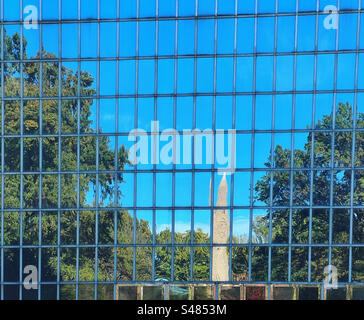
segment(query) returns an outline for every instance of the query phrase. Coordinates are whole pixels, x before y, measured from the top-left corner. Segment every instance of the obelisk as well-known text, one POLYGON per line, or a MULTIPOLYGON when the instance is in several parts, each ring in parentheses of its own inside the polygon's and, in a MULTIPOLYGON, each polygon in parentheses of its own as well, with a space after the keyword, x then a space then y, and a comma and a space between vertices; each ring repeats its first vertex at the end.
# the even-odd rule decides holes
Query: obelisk
MULTIPOLYGON (((212 266, 212 281, 229 281, 229 261, 228 254, 226 246, 213 247, 212 266)), ((215 209, 213 217, 213 244, 225 244, 229 243, 230 228, 229 215, 227 209, 215 209)), ((227 200, 228 188, 227 184, 226 175, 224 174, 219 186, 218 190, 218 194, 216 207, 227 207, 227 200)), ((211 192, 211 184, 210 186, 210 194, 211 192)))

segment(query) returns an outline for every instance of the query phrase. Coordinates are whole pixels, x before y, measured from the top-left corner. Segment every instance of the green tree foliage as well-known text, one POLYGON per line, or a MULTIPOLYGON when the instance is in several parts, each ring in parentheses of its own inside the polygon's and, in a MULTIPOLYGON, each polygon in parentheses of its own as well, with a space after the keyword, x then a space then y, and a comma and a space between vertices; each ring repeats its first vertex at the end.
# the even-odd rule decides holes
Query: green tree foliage
MULTIPOLYGON (((299 168, 311 168, 311 150, 313 150, 312 163, 314 169, 313 174, 312 206, 329 206, 331 182, 333 187, 333 194, 332 205, 337 206, 349 206, 352 194, 354 205, 362 205, 364 201, 364 174, 362 170, 355 170, 354 190, 351 192, 352 171, 342 169, 352 167, 352 160, 355 167, 362 167, 364 163, 364 136, 362 132, 357 132, 355 136, 355 144, 353 144, 353 131, 329 131, 333 126, 333 114, 326 115, 316 124, 316 128, 323 131, 310 132, 303 150, 294 150, 294 167, 299 168), (334 139, 334 158, 331 158, 333 137, 334 139), (352 159, 352 150, 355 146, 355 159, 352 159), (334 166, 334 175, 329 169, 334 166)), ((274 207, 290 205, 290 171, 283 170, 273 174, 273 202, 270 204, 270 185, 271 175, 269 171, 255 184, 256 199, 274 207)), ((311 171, 304 169, 293 172, 293 205, 304 207, 310 205, 311 177, 311 171)), ((332 244, 348 244, 350 231, 350 209, 333 209, 333 215, 332 244)), ((292 209, 292 242, 296 244, 309 244, 309 209, 292 209)), ((326 209, 313 209, 312 216, 312 243, 319 244, 327 244, 329 240, 329 220, 330 212, 326 209)), ((288 209, 272 209, 272 243, 289 243, 288 225, 290 213, 288 209)), ((348 103, 339 103, 335 115, 335 128, 342 129, 352 129, 354 120, 357 128, 364 128, 364 114, 360 113, 357 119, 353 119, 352 106, 348 103)), ((292 249, 292 267, 291 280, 296 281, 307 281, 308 255, 308 249, 304 247, 297 247, 292 249)), ((313 247, 311 253, 312 264, 311 275, 311 281, 324 281, 324 267, 329 264, 328 255, 328 249, 323 247, 313 247)), ((332 264, 338 268, 338 275, 339 281, 348 281, 349 249, 337 246, 332 248, 332 264)), ((284 246, 273 249, 272 256, 272 280, 287 280, 287 266, 283 269, 282 258, 287 256, 287 250, 284 246)), ((265 167, 279 169, 290 168, 291 150, 277 146, 274 151, 272 164, 269 157, 265 167)), ((352 259, 353 266, 352 281, 364 281, 364 253, 362 248, 353 248, 352 259)), ((354 210, 353 217, 353 243, 363 243, 364 225, 364 210, 354 210)), ((259 222, 262 227, 260 234, 264 237, 269 231, 269 212, 263 219, 267 223, 259 222)), ((258 273, 264 268, 265 264, 257 263, 255 268, 258 273)), ((261 254, 256 254, 259 259, 261 254)))

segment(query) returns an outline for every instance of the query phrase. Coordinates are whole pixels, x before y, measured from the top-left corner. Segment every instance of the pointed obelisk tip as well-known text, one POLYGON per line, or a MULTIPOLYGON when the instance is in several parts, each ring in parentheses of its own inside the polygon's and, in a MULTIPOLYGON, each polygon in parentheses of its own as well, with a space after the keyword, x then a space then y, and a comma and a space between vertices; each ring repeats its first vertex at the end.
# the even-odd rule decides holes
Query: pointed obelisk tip
POLYGON ((220 206, 227 206, 227 195, 228 189, 226 177, 226 173, 225 172, 221 180, 218 191, 218 198, 217 205, 220 206))

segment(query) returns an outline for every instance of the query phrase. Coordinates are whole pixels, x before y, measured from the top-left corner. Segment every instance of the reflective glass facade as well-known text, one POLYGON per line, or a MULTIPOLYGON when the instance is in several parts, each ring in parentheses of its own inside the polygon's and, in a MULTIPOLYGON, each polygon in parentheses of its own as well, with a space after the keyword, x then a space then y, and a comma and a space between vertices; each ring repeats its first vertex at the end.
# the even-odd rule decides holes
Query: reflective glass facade
POLYGON ((0 299, 315 299, 363 299, 364 257, 364 11, 359 0, 1 0, 1 243, 0 299))

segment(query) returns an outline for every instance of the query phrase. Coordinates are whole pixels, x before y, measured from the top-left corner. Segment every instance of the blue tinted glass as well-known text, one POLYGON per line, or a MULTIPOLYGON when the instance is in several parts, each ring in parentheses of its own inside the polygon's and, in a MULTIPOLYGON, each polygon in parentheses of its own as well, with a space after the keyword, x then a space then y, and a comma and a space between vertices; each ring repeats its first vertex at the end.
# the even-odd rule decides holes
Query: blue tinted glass
POLYGON ((221 129, 228 130, 232 128, 232 114, 233 100, 231 96, 220 96, 216 97, 216 127, 217 129, 221 129))
POLYGON ((139 17, 154 17, 156 14, 156 0, 139 0, 139 17))
POLYGON ((198 3, 198 14, 201 15, 213 15, 215 12, 215 0, 199 0, 198 3))
POLYGON ((237 60, 237 67, 236 86, 236 90, 239 92, 247 92, 252 91, 253 81, 253 58, 251 57, 239 57, 237 60))
POLYGON ((194 16, 195 14, 195 0, 185 0, 183 1, 179 1, 178 8, 179 12, 178 13, 179 16, 194 16))
POLYGON ((44 20, 51 19, 58 19, 59 17, 59 4, 57 0, 53 1, 43 1, 42 4, 42 17, 44 20))
POLYGON ((316 11, 316 8, 317 2, 315 2, 320 0, 303 0, 305 1, 300 0, 299 3, 299 11, 316 11))
POLYGON ((218 14, 225 15, 226 13, 226 15, 230 14, 234 14, 235 10, 235 1, 237 0, 218 0, 218 14))
MULTIPOLYGON (((360 30, 364 30, 364 14, 362 13, 360 17, 360 30)), ((364 49, 364 37, 360 37, 360 45, 359 43, 360 49, 364 49)))
POLYGON ((362 53, 360 54, 359 55, 359 62, 358 79, 358 88, 360 89, 364 89, 364 54, 362 53))
POLYGON ((155 55, 155 22, 153 21, 143 21, 139 23, 139 55, 142 56, 150 56, 155 55))
POLYGON ((119 62, 119 93, 122 94, 135 94, 135 61, 131 60, 122 60, 120 61, 119 62))
POLYGON ((252 128, 252 96, 247 95, 243 95, 241 96, 237 96, 236 99, 236 129, 239 130, 248 130, 252 128))
POLYGON ((115 95, 116 93, 116 62, 112 61, 101 61, 100 66, 100 94, 103 95, 115 95))
POLYGON ((136 54, 136 23, 134 22, 120 22, 120 27, 119 34, 120 38, 119 47, 119 54, 121 57, 130 56, 135 56, 136 54))
POLYGON ((334 59, 335 59, 334 55, 323 54, 318 56, 317 67, 317 89, 320 90, 331 90, 333 89, 334 77, 334 59))
POLYGON ((274 49, 274 18, 268 17, 266 18, 258 18, 258 28, 257 47, 257 51, 260 52, 272 52, 274 49))
POLYGON ((291 91, 293 88, 293 56, 278 56, 277 59, 276 90, 279 91, 291 91))
POLYGON ((77 19, 78 17, 78 0, 62 0, 62 19, 77 19))
POLYGON ((196 127, 201 130, 210 129, 212 128, 212 111, 213 101, 212 97, 208 96, 204 96, 202 97, 197 97, 196 106, 196 127))
POLYGON ((100 102, 100 122, 99 126, 102 131, 102 132, 107 133, 115 132, 115 112, 116 104, 114 99, 101 99, 100 102))
POLYGON ((39 45, 39 34, 38 30, 30 29, 23 28, 23 35, 27 42, 27 52, 28 58, 35 57, 39 51, 40 46, 39 45))
POLYGON ((312 123, 312 110, 313 104, 312 106, 313 101, 312 96, 311 94, 298 94, 297 96, 296 94, 295 109, 295 128, 299 129, 303 129, 310 128, 312 123))
POLYGON ((177 130, 181 131, 182 130, 188 129, 192 129, 193 125, 192 121, 193 115, 193 98, 191 97, 179 97, 177 100, 177 130))
POLYGON ((84 19, 88 19, 92 18, 94 19, 98 18, 98 0, 81 0, 81 18, 84 19))
POLYGON ((292 96, 288 94, 281 94, 283 95, 278 95, 276 96, 275 107, 275 129, 279 130, 283 130, 290 129, 292 126, 292 96))
POLYGON ((195 42, 194 38, 195 32, 195 21, 191 20, 182 20, 178 22, 178 54, 182 55, 185 54, 193 54, 195 49, 195 42))
POLYGON ((257 0, 258 2, 258 13, 274 13, 275 11, 275 4, 276 0, 257 0))
POLYGON ((158 93, 163 94, 169 94, 174 92, 174 60, 170 59, 160 59, 158 62, 158 93))
POLYGON ((5 21, 19 21, 20 19, 20 12, 19 14, 20 8, 20 0, 4 0, 4 17, 5 21))
MULTIPOLYGON (((237 135, 237 149, 240 150, 249 150, 249 152, 244 155, 242 154, 244 153, 239 153, 238 152, 236 161, 238 169, 239 168, 250 168, 251 166, 251 157, 250 153, 251 147, 251 135, 249 134, 241 134, 237 135)), ((249 117, 248 110, 250 109, 246 109, 245 117, 249 120, 251 120, 249 117)), ((249 186, 248 182, 245 186, 249 186)))
POLYGON ((137 12, 137 5, 136 7, 137 0, 122 0, 124 1, 120 1, 120 18, 129 18, 136 17, 137 12))
POLYGON ((278 5, 278 12, 295 12, 296 10, 296 0, 279 0, 278 5))
POLYGON ((241 14, 250 14, 255 12, 255 0, 238 0, 238 13, 241 14))
POLYGON ((336 30, 334 29, 326 29, 324 25, 324 19, 327 17, 325 16, 320 15, 319 18, 319 23, 318 44, 318 50, 334 50, 336 45, 336 30))
POLYGON ((279 17, 278 20, 278 28, 277 47, 277 51, 280 52, 287 52, 292 51, 294 50, 295 22, 295 17, 291 16, 293 17, 279 17))
POLYGON ((122 98, 120 99, 119 100, 119 111, 118 132, 129 132, 134 128, 135 114, 134 116, 135 104, 135 99, 131 98, 122 98))
POLYGON ((217 61, 217 86, 216 88, 217 92, 232 92, 233 90, 233 59, 231 58, 218 58, 217 61))
POLYGON ((138 85, 138 90, 140 94, 150 94, 154 93, 154 85, 155 65, 155 61, 153 60, 140 60, 139 63, 138 85))
POLYGON ((157 118, 159 122, 159 128, 162 132, 164 130, 173 128, 173 98, 171 97, 161 97, 163 98, 158 98, 157 103, 157 118))
POLYGON ((142 98, 137 100, 138 104, 138 128, 142 128, 141 129, 150 131, 152 129, 151 126, 151 121, 154 121, 155 117, 154 116, 154 99, 152 98, 142 98))
POLYGON ((297 50, 300 51, 313 51, 315 48, 315 33, 316 17, 314 16, 302 16, 298 17, 298 31, 297 50))
POLYGON ((137 188, 137 205, 143 207, 145 207, 152 206, 153 202, 153 193, 149 191, 154 189, 153 188, 153 175, 151 174, 139 173, 137 175, 137 185, 142 185, 145 187, 141 188, 137 188))
POLYGON ((180 59, 178 60, 177 89, 178 93, 191 93, 193 92, 194 82, 194 59, 180 59))
POLYGON ((76 24, 63 24, 62 27, 62 56, 66 58, 74 58, 78 57, 78 41, 77 37, 78 33, 78 25, 76 24), (71 45, 70 47, 69 43, 73 43, 72 47, 71 45))
POLYGON ((235 21, 232 19, 220 19, 222 20, 218 20, 218 34, 217 53, 220 54, 225 54, 223 53, 229 54, 233 53, 234 49, 234 40, 235 28, 234 30, 235 25, 235 21))
POLYGON ((199 58, 197 61, 197 91, 206 93, 207 92, 212 92, 213 90, 213 77, 211 76, 213 73, 214 62, 213 59, 205 58, 199 58))
POLYGON ((319 6, 319 10, 322 11, 326 8, 325 7, 329 6, 333 6, 337 7, 337 0, 317 0, 320 2, 319 6))
POLYGON ((296 89, 299 90, 313 90, 314 70, 314 56, 312 55, 301 55, 297 56, 297 61, 296 82, 296 89))
POLYGON ((269 57, 258 57, 256 63, 257 64, 256 71, 256 90, 259 91, 272 91, 273 81, 273 57, 267 56, 269 57))
POLYGON ((339 49, 355 49, 356 47, 356 41, 357 35, 356 37, 357 23, 357 15, 355 14, 341 14, 339 18, 340 23, 339 24, 339 49))
POLYGON ((240 53, 252 53, 254 50, 254 20, 249 18, 241 18, 243 19, 238 19, 237 32, 237 52, 240 53))
POLYGON ((264 130, 271 129, 272 127, 272 96, 268 95, 257 95, 256 99, 255 112, 255 128, 260 130, 264 130))
POLYGON ((97 36, 98 28, 96 23, 85 23, 81 25, 81 56, 84 57, 96 57, 97 55, 97 36))
POLYGON ((199 20, 198 23, 198 53, 201 54, 210 54, 214 53, 214 25, 215 21, 213 20, 199 20))
POLYGON ((159 36, 158 45, 158 54, 163 55, 173 55, 174 53, 175 41, 175 22, 173 21, 160 21, 159 23, 159 27, 158 38, 159 36))
POLYGON ((59 41, 58 36, 59 29, 58 25, 54 24, 50 24, 46 25, 43 25, 42 34, 43 39, 42 43, 46 51, 54 54, 58 57, 59 49, 59 41))
POLYGON ((340 1, 340 7, 341 11, 343 9, 357 9, 358 7, 358 0, 343 0, 345 1, 340 1))
POLYGON ((175 1, 165 0, 158 0, 159 16, 176 16, 176 3, 175 1))
POLYGON ((116 23, 112 22, 108 22, 110 23, 101 23, 100 26, 100 56, 103 57, 116 57, 116 53, 117 47, 116 49, 117 39, 117 27, 116 23))
MULTIPOLYGON (((100 14, 101 18, 108 19, 115 19, 117 16, 117 4, 118 0, 101 0, 100 3, 100 14)), ((121 5, 123 5, 125 1, 123 1, 122 0, 121 5)))
POLYGON ((338 60, 337 81, 337 89, 346 89, 350 90, 350 89, 354 88, 355 72, 355 58, 356 58, 355 54, 341 54, 339 55, 338 56, 338 60))

